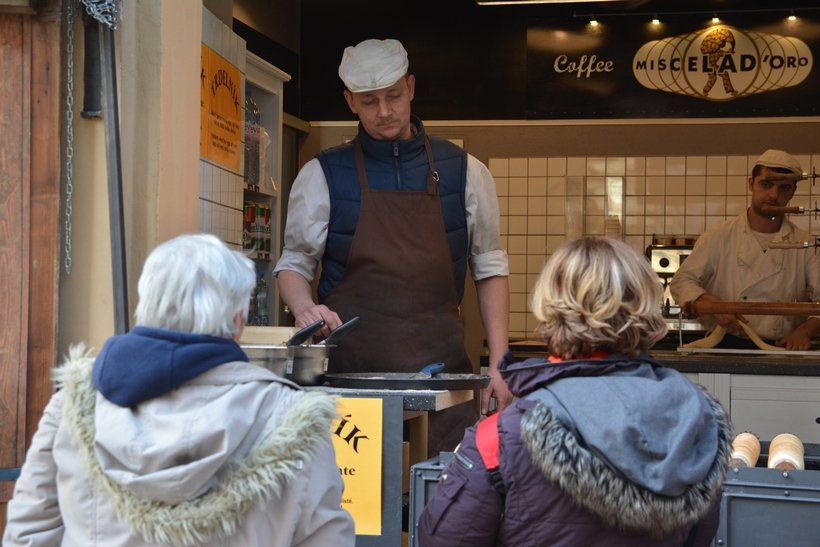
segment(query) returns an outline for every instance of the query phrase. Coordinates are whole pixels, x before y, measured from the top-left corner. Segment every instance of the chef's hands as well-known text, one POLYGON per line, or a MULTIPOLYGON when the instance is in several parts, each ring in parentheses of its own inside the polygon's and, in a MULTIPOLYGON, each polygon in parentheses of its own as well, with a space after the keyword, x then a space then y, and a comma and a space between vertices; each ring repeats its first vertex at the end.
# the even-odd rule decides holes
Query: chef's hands
MULTIPOLYGON (((748 319, 744 315, 722 314, 713 314, 716 323, 724 327, 729 332, 733 334, 738 334, 744 331, 739 322, 748 323, 748 319)), ((700 301, 721 302, 721 299, 707 293, 704 293, 697 298, 696 301, 700 301)))
POLYGON ((748 323, 748 319, 742 315, 720 314, 714 314, 714 317, 717 323, 724 327, 730 332, 734 334, 738 334, 744 332, 739 322, 748 323))
POLYGON ((481 393, 481 415, 484 416, 491 412, 490 405, 490 398, 495 399, 497 404, 496 408, 491 411, 502 412, 513 400, 513 395, 501 377, 496 367, 491 367, 490 372, 491 380, 489 385, 481 393))
POLYGON ((302 328, 312 324, 320 320, 325 320, 325 325, 316 334, 325 337, 329 335, 331 331, 335 329, 343 323, 338 314, 324 305, 318 305, 314 304, 295 314, 295 327, 302 328))
POLYGON ((795 350, 799 351, 810 350, 812 345, 812 337, 820 333, 820 318, 812 317, 800 325, 789 335, 775 342, 775 346, 783 347, 787 350, 795 350))
POLYGON ((809 350, 811 347, 811 338, 795 331, 791 334, 775 342, 776 346, 785 348, 787 350, 809 350))

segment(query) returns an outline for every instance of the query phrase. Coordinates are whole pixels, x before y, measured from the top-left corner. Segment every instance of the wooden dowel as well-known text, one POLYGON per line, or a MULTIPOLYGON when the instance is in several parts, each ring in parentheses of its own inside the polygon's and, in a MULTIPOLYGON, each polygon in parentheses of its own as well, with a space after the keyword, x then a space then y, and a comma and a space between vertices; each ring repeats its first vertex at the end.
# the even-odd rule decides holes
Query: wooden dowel
POLYGON ((779 206, 765 205, 761 207, 761 212, 765 215, 770 216, 774 216, 778 214, 802 214, 805 212, 805 208, 801 206, 779 206))

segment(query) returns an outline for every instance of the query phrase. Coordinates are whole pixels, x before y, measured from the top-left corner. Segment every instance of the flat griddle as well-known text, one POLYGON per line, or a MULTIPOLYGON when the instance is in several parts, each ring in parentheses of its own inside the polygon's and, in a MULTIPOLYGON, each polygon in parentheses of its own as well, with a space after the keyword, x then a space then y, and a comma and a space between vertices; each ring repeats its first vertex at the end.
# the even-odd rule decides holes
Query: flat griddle
POLYGON ((368 372, 364 373, 329 373, 324 377, 332 387, 359 389, 429 390, 466 390, 485 389, 489 384, 492 378, 488 375, 439 373, 434 376, 425 378, 416 373, 376 372, 368 372))

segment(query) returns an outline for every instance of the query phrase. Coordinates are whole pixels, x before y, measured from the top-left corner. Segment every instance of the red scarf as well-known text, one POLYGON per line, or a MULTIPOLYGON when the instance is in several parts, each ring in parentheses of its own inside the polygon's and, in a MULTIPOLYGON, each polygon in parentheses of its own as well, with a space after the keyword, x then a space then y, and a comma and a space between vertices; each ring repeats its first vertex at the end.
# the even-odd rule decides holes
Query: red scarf
MULTIPOLYGON (((585 357, 574 357, 569 360, 577 360, 582 359, 595 360, 599 360, 604 358, 611 354, 610 352, 600 351, 585 357)), ((551 355, 548 358, 549 362, 554 363, 559 363, 565 361, 562 357, 551 355)))

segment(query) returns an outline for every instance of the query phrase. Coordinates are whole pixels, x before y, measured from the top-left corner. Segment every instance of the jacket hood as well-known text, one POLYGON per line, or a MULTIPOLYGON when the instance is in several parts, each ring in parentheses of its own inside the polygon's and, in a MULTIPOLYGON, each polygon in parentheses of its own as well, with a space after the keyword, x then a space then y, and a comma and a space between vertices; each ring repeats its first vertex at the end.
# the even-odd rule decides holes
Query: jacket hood
POLYGON ((575 433, 584 446, 629 480, 655 493, 668 496, 678 496, 690 485, 699 482, 707 473, 717 453, 717 424, 707 400, 698 387, 671 369, 653 369, 646 363, 629 370, 621 370, 599 377, 558 379, 529 396, 549 406, 564 428, 575 433))
POLYGON ((538 365, 532 361, 521 367, 523 383, 539 386, 526 397, 531 408, 525 412, 521 422, 522 439, 537 467, 552 481, 557 483, 578 504, 597 514, 610 525, 622 529, 662 536, 695 522, 707 511, 719 493, 728 464, 732 428, 722 407, 703 390, 674 370, 660 367, 650 358, 630 362, 611 356, 600 361, 572 361, 554 364, 541 360, 541 382, 536 381, 538 365))
MULTIPOLYGON (((499 365, 500 373, 511 392, 517 397, 523 397, 547 383, 562 377, 577 377, 600 376, 620 368, 632 366, 635 360, 620 354, 612 354, 600 359, 581 359, 552 362, 543 358, 535 357, 520 361, 516 361, 515 355, 508 349, 499 365)), ((638 358, 657 367, 661 366, 648 354, 642 353, 638 358)))
POLYGON ((247 357, 235 341, 214 336, 186 333, 139 326, 126 334, 114 336, 108 339, 94 364, 93 375, 95 386, 106 399, 120 406, 128 407, 172 391, 189 380, 216 366, 233 361, 248 361, 247 357))
POLYGON ((319 443, 326 442, 331 422, 336 416, 335 399, 320 392, 307 393, 264 368, 242 362, 230 362, 197 376, 179 389, 130 408, 112 403, 95 390, 91 377, 91 357, 82 357, 74 350, 72 360, 54 371, 63 396, 63 411, 93 482, 112 498, 119 515, 147 541, 187 545, 233 534, 245 512, 261 501, 280 494, 285 484, 297 474, 319 443))

